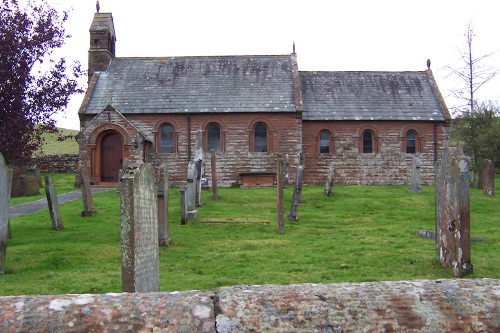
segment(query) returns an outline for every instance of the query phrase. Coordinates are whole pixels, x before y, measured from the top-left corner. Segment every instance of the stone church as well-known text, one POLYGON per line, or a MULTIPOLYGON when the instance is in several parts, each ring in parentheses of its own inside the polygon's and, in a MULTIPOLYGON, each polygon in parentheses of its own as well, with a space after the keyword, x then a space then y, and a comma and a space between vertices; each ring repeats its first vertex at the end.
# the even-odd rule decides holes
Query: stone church
POLYGON ((210 151, 215 150, 219 186, 264 185, 274 178, 277 154, 289 155, 291 179, 302 156, 305 169, 303 179, 305 184, 324 185, 329 167, 333 162, 337 184, 405 184, 409 182, 411 161, 415 153, 422 158, 421 176, 424 183, 433 184, 435 162, 443 148, 449 144, 449 125, 451 118, 431 71, 385 72, 368 71, 334 72, 299 71, 297 54, 258 56, 137 57, 115 57, 115 30, 111 13, 96 13, 91 24, 88 66, 88 88, 79 112, 81 130, 78 138, 81 160, 94 184, 116 183, 124 159, 158 164, 166 161, 174 186, 185 180, 188 162, 194 158, 197 131, 201 129, 204 158, 210 176, 210 151))

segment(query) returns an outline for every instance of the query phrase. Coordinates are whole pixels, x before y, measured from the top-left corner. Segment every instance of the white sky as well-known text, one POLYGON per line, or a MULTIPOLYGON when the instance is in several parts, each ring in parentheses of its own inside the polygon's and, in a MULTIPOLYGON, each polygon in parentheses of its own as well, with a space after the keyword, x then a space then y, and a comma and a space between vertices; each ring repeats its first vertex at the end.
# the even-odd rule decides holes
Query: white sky
MULTIPOLYGON (((465 35, 468 23, 471 19, 475 34, 472 50, 477 56, 497 52, 494 56, 488 58, 484 65, 500 69, 500 0, 377 0, 302 0, 175 0, 100 0, 101 12, 112 12, 117 36, 116 55, 120 57, 139 56, 175 56, 289 54, 295 41, 299 70, 336 71, 420 71, 426 69, 426 59, 431 58, 432 69, 449 108, 457 103, 449 95, 449 90, 460 83, 446 77, 445 65, 460 67, 458 48, 465 48, 466 42, 465 35)), ((67 32, 73 36, 60 52, 70 60, 79 60, 83 68, 87 69, 87 53, 89 45, 89 29, 95 10, 95 0, 47 0, 49 4, 59 9, 72 9, 66 27, 67 32)), ((80 129, 77 112, 83 96, 75 96, 65 115, 58 118, 58 127, 80 129)), ((500 100, 500 75, 479 90, 477 98, 500 100)))

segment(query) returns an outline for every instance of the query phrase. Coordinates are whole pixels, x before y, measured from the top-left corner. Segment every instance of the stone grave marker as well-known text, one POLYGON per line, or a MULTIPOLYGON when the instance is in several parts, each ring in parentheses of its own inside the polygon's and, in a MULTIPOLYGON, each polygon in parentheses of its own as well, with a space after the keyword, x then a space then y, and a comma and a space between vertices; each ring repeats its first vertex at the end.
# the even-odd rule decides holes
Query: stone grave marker
POLYGON ((285 175, 284 160, 280 155, 277 159, 277 234, 284 234, 284 187, 285 175))
POLYGON ((451 147, 445 147, 442 153, 441 159, 436 163, 435 174, 436 234, 436 255, 441 264, 448 272, 456 277, 463 277, 473 273, 473 265, 471 264, 470 249, 470 189, 469 160, 459 148, 451 147))
POLYGON ((122 276, 122 292, 152 292, 159 291, 158 216, 156 176, 152 164, 148 163, 127 168, 122 178, 122 190, 120 194, 120 205, 122 276))
POLYGON ((204 174, 203 154, 202 137, 202 132, 199 128, 196 132, 195 153, 194 159, 196 164, 196 196, 195 207, 202 207, 201 195, 201 191, 202 183, 201 181, 204 174))
POLYGON ((81 179, 80 186, 82 195, 83 209, 81 213, 81 217, 87 217, 97 215, 97 211, 94 206, 93 201, 90 184, 90 179, 87 174, 86 168, 82 166, 79 168, 78 172, 80 175, 80 181, 81 179))
POLYGON ((43 185, 41 177, 41 172, 39 167, 35 167, 34 172, 34 176, 35 180, 38 185, 39 188, 43 188, 43 185))
POLYGON ((123 162, 122 170, 121 168, 118 172, 118 184, 117 193, 118 195, 121 190, 122 185, 121 184, 121 180, 124 174, 124 171, 128 168, 130 167, 130 161, 127 159, 129 158, 125 158, 123 162))
POLYGON ((196 166, 194 162, 190 161, 188 165, 187 177, 186 196, 186 215, 188 221, 196 219, 198 212, 195 207, 196 207, 196 166))
POLYGON ((412 158, 411 175, 409 192, 412 193, 423 193, 422 187, 421 184, 421 179, 420 170, 422 163, 420 156, 416 155, 415 154, 412 158))
POLYGON ((50 175, 45 175, 45 190, 48 206, 49 211, 52 223, 52 230, 62 230, 64 229, 62 220, 60 212, 58 199, 56 191, 52 180, 50 175))
POLYGON ((211 165, 212 185, 212 197, 215 202, 218 198, 217 176, 216 163, 216 155, 214 150, 212 148, 211 153, 211 165))
POLYGON ((324 193, 328 196, 331 196, 333 192, 334 181, 335 179, 334 170, 334 166, 333 162, 331 162, 327 178, 325 185, 324 193))
POLYGON ((180 194, 180 211, 181 221, 181 225, 183 225, 187 224, 187 211, 186 192, 186 186, 181 186, 179 190, 180 194))
MULTIPOLYGON (((299 153, 298 156, 298 164, 299 168, 301 166, 304 170, 305 168, 305 157, 303 153, 299 153)), ((302 198, 302 190, 299 194, 298 201, 298 203, 302 204, 304 202, 302 198)))
POLYGON ((158 238, 159 246, 166 247, 170 245, 169 231, 168 220, 168 204, 169 182, 169 173, 166 165, 162 165, 159 167, 158 180, 158 186, 157 190, 158 200, 158 238))
POLYGON ((484 195, 495 196, 495 186, 494 182, 495 174, 495 168, 491 160, 486 159, 481 163, 479 173, 479 177, 478 188, 483 190, 484 195))
POLYGON ((301 196, 302 188, 303 166, 298 166, 297 171, 295 179, 294 191, 292 199, 291 207, 290 212, 287 216, 288 220, 298 221, 297 212, 298 203, 299 199, 301 196))
POLYGON ((81 185, 81 181, 80 172, 78 172, 83 165, 84 165, 82 160, 78 160, 76 168, 77 172, 75 172, 74 188, 75 187, 80 187, 81 185))
POLYGON ((0 275, 3 275, 5 272, 6 252, 9 227, 9 212, 12 180, 13 172, 6 164, 3 156, 0 152, 0 275))

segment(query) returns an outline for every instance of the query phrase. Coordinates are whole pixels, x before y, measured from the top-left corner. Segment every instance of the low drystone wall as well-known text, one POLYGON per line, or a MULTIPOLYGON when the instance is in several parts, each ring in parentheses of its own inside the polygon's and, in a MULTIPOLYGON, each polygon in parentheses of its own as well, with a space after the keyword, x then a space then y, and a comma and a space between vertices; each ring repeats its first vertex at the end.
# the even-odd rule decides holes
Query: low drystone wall
POLYGON ((76 172, 77 167, 79 159, 79 154, 62 154, 60 155, 48 155, 32 159, 32 165, 31 170, 25 170, 28 171, 32 171, 35 167, 39 168, 41 172, 55 172, 59 173, 76 172))
POLYGON ((224 287, 215 291, 200 291, 89 295, 23 296, 0 297, 0 324, 3 331, 10 332, 215 332, 221 333, 244 332, 500 332, 500 280, 488 279, 451 279, 432 281, 427 280, 373 283, 349 283, 322 285, 312 284, 281 286, 273 285, 224 287))

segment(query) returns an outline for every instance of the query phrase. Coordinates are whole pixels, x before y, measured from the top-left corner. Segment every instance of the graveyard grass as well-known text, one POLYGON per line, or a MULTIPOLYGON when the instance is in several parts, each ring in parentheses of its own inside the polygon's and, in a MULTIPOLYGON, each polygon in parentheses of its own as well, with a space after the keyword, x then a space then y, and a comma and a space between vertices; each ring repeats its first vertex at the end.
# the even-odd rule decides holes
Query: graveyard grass
MULTIPOLYGON (((199 217, 186 225, 180 225, 179 190, 171 187, 169 197, 169 229, 173 245, 160 249, 160 291, 213 290, 222 286, 253 284, 277 284, 328 283, 451 278, 435 259, 435 242, 416 237, 418 229, 434 230, 434 187, 424 186, 424 194, 408 194, 408 186, 335 186, 331 197, 326 197, 320 186, 304 186, 302 196, 305 202, 298 207, 298 223, 286 220, 290 207, 293 188, 285 189, 285 235, 278 235, 276 231, 276 188, 256 189, 219 188, 219 201, 212 201, 211 191, 203 191, 203 207, 199 207, 199 217), (209 218, 212 223, 201 223, 209 218)), ((49 213, 44 211, 11 219, 12 239, 8 240, 6 274, 0 277, 0 295, 17 295, 121 292, 121 273, 119 197, 114 190, 93 197, 99 215, 92 217, 80 218, 83 203, 79 200, 60 206, 65 231, 52 231, 49 213)), ((487 197, 479 190, 471 189, 471 236, 484 238, 485 242, 472 242, 471 251, 474 273, 470 278, 500 278, 500 206, 498 197, 487 197)), ((70 188, 73 183, 75 174, 53 175, 57 188, 70 188)), ((497 194, 500 180, 497 174, 497 194)))

